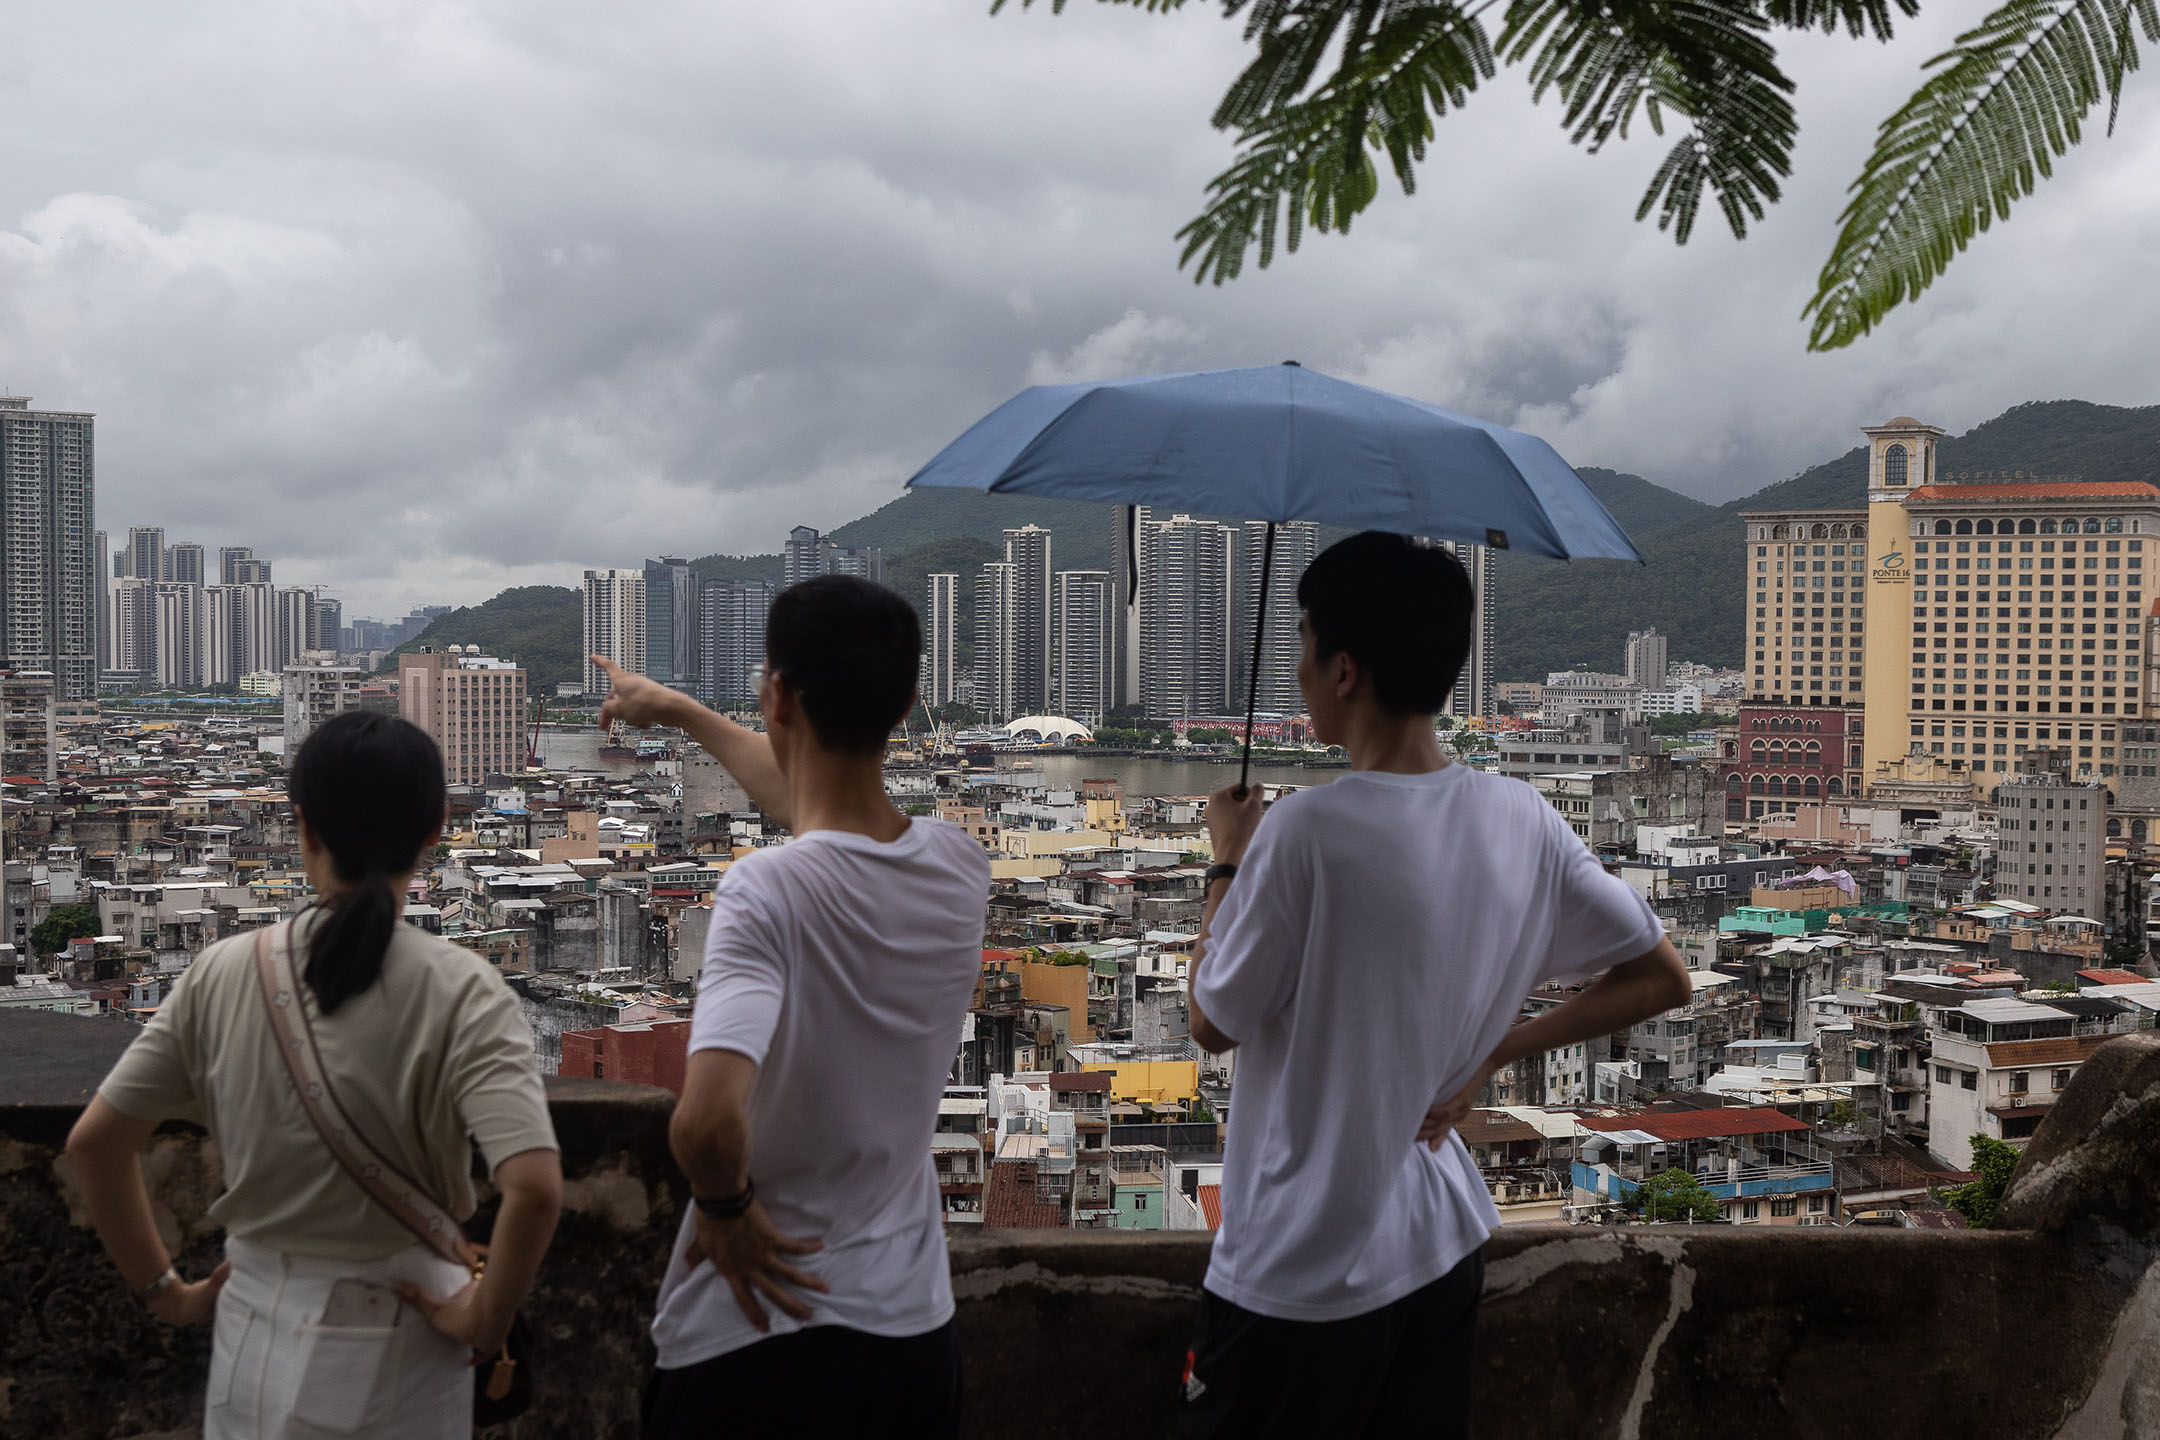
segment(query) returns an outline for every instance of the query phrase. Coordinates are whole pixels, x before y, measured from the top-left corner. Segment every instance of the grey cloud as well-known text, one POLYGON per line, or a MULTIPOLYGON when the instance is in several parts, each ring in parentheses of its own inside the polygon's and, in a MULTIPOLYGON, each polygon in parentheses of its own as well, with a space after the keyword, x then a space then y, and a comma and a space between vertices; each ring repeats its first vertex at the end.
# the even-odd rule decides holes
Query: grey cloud
POLYGON ((1946 11, 1890 49, 1815 39, 1793 47, 1806 137, 1788 200, 1745 245, 1706 225, 1685 251, 1629 217, 1662 142, 1641 140, 1586 158, 1511 74, 1442 125, 1417 198, 1386 195, 1347 237, 1325 235, 1229 288, 1193 287, 1176 271, 1173 235, 1231 149, 1204 119, 1242 57, 1235 28, 1200 8, 1166 18, 1089 5, 988 18, 981 4, 647 5, 596 12, 567 4, 266 7, 59 7, 0 61, 0 119, 12 141, 0 178, 0 380, 48 404, 100 411, 100 523, 160 523, 205 543, 252 542, 292 579, 329 583, 356 614, 483 598, 504 583, 574 583, 578 569, 668 551, 769 550, 792 523, 836 524, 891 497, 909 470, 987 409, 1030 381, 1290 358, 1546 434, 1568 455, 1723 499, 1848 447, 1856 425, 1908 410, 1961 429, 2021 399, 2066 393, 2125 404, 2155 399, 2144 345, 2160 303, 2130 285, 2145 237, 2120 200, 2152 172, 2160 125, 2131 105, 2118 140, 2088 143, 2030 211, 1978 244, 1920 306, 1847 355, 1806 357, 1797 314, 1871 130, 1958 18, 1946 11))

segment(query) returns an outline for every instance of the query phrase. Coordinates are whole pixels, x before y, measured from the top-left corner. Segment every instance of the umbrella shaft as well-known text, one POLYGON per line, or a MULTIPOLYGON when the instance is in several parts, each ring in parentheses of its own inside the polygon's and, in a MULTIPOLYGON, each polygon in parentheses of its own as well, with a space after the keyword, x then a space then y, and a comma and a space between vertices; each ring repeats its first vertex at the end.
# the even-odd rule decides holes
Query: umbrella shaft
POLYGON ((1248 684, 1248 699, 1239 785, 1239 794, 1244 794, 1248 782, 1253 731, 1266 618, 1271 599, 1272 554, 1276 535, 1276 523, 1269 521, 1263 551, 1263 562, 1257 603, 1255 607, 1255 627, 1253 655, 1248 684))

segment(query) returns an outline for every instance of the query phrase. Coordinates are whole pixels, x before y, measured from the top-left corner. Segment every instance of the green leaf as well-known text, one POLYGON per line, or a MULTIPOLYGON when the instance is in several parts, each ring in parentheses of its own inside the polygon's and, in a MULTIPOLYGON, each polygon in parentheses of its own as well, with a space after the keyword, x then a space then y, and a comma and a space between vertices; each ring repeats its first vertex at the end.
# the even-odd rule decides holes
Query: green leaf
POLYGON ((2103 94, 2118 97, 2122 75, 2139 63, 2130 21, 2133 10, 2147 39, 2160 41, 2160 14, 2153 0, 2010 0, 1925 67, 1935 73, 1884 123, 1840 221, 1842 227, 1803 316, 1813 316, 1809 349, 1837 349, 1868 333, 1893 307, 1925 290, 1968 244, 2052 172, 2052 161, 2080 139, 2082 117, 2103 94))
MULTIPOLYGON (((1835 34, 1841 24, 1855 39, 1871 35, 1885 42, 1893 37, 1888 5, 1879 0, 1772 0, 1765 8, 1765 14, 1776 25, 1797 29, 1820 28, 1825 34, 1835 34)), ((1908 18, 1919 13, 1919 0, 1895 0, 1896 8, 1908 18)))
POLYGON ((1752 0, 1636 0, 1587 7, 1578 0, 1518 0, 1510 8, 1498 45, 1509 64, 1529 59, 1534 98, 1558 92, 1571 139, 1596 151, 1615 136, 1624 139, 1638 110, 1661 135, 1667 110, 1688 122, 1656 173, 1637 210, 1638 220, 1657 212, 1659 225, 1683 244, 1689 239, 1706 190, 1710 192, 1737 237, 1779 197, 1797 132, 1790 82, 1777 68, 1775 51, 1762 36, 1770 24, 1752 0))
POLYGON ((1435 118, 1463 105, 1478 85, 1495 73, 1492 47, 1479 21, 1454 4, 1376 4, 1369 30, 1352 26, 1348 48, 1334 75, 1305 101, 1287 102, 1283 87, 1309 72, 1305 24, 1326 28, 1322 46, 1349 11, 1343 6, 1313 7, 1333 11, 1261 35, 1262 55, 1227 96, 1221 113, 1254 117, 1242 127, 1240 152, 1227 170, 1210 182, 1207 209, 1179 232, 1182 266, 1196 261, 1195 281, 1226 282, 1241 273, 1247 252, 1257 246, 1260 267, 1272 263, 1278 242, 1295 252, 1308 225, 1320 231, 1343 230, 1379 193, 1373 152, 1384 154, 1405 194, 1415 191, 1415 168, 1433 135, 1435 118))

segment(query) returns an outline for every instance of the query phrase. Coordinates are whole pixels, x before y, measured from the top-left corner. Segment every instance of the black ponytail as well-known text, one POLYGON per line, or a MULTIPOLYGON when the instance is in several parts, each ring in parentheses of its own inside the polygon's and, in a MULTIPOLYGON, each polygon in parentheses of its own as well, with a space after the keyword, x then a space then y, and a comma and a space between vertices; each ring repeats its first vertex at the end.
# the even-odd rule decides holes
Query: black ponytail
POLYGON ((398 922, 398 907, 387 880, 416 868, 422 848, 443 822, 447 800, 442 757, 432 738, 402 718, 374 712, 346 712, 318 726, 289 763, 288 793, 317 841, 327 849, 338 878, 349 885, 310 932, 304 976, 325 1016, 375 983, 398 922))

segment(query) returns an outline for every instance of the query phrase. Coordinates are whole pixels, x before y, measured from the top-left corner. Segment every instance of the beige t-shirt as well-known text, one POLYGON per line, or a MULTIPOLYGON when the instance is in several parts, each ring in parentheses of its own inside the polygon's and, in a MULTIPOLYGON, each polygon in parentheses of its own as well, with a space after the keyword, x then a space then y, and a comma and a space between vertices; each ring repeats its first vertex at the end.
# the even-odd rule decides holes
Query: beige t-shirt
MULTIPOLYGON (((376 983, 324 1017, 305 983, 300 987, 330 1081, 353 1124, 461 1221, 476 1208, 469 1177, 471 1142, 477 1142, 491 1170, 525 1150, 558 1149, 526 1025, 515 995, 486 961, 469 951, 400 922, 376 983)), ((108 1104, 138 1120, 187 1119, 206 1125, 221 1150, 225 1190, 209 1211, 230 1233, 291 1254, 360 1261, 382 1258, 416 1242, 411 1232, 365 1194, 335 1162, 303 1109, 269 1023, 257 981, 251 933, 215 943, 198 956, 98 1090, 108 1104)), ((306 936, 318 911, 301 916, 294 959, 304 973, 306 936)))

